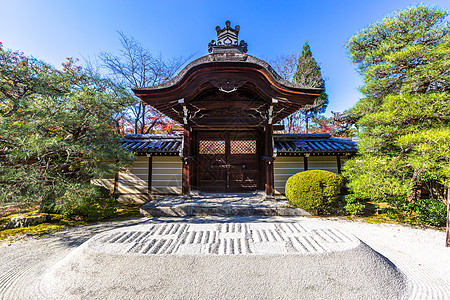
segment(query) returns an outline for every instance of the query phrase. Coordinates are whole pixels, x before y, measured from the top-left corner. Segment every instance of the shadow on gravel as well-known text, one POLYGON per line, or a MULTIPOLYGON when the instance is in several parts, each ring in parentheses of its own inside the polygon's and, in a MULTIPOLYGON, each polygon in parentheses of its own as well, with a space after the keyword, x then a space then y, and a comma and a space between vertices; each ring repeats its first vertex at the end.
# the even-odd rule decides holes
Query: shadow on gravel
MULTIPOLYGON (((261 222, 268 222, 275 223, 279 222, 286 223, 289 219, 289 217, 284 217, 277 220, 275 217, 255 216, 251 216, 239 217, 241 216, 223 217, 218 216, 216 217, 176 217, 144 218, 122 221, 108 222, 75 227, 59 232, 55 233, 47 237, 48 238, 56 239, 56 242, 63 246, 74 248, 79 246, 98 233, 123 227, 146 224, 175 223, 189 223, 193 224, 212 223, 238 223, 261 222)), ((293 218, 292 222, 296 222, 293 218)))
MULTIPOLYGON (((342 248, 343 251, 330 250, 322 253, 311 251, 305 254, 301 251, 286 253, 275 247, 279 242, 270 239, 251 242, 256 252, 251 251, 244 255, 237 255, 226 253, 218 255, 194 255, 196 245, 200 250, 210 239, 195 238, 180 241, 180 245, 185 245, 183 255, 173 254, 158 255, 159 250, 165 251, 171 245, 167 240, 152 238, 145 240, 146 236, 131 230, 131 233, 123 232, 106 240, 97 239, 74 251, 45 272, 40 286, 43 298, 80 299, 87 298, 106 299, 110 298, 131 299, 145 299, 150 295, 154 299, 253 299, 255 295, 263 299, 403 299, 406 293, 405 277, 393 263, 363 243, 352 244, 352 248, 342 248), (123 254, 120 250, 121 243, 131 238, 134 244, 143 245, 142 252, 123 254), (155 251, 146 251, 153 246, 155 251)), ((215 218, 166 218, 142 219, 103 226, 103 230, 143 224, 166 224, 182 222, 186 224, 217 223, 259 223, 290 222, 289 218, 274 219, 261 217, 217 217, 215 218)), ((295 238, 298 243, 312 240, 300 231, 296 232, 287 230, 285 238, 289 240, 295 238)), ((162 229, 153 231, 155 236, 167 234, 167 227, 173 236, 172 230, 183 226, 155 226, 162 229)), ((239 236, 236 231, 225 229, 229 242, 239 236)), ((254 226, 253 231, 269 232, 265 223, 262 227, 254 226)), ((199 226, 190 232, 204 232, 208 226, 199 226)), ((332 242, 328 239, 327 248, 332 249, 332 242)), ((94 228, 89 228, 92 234, 99 231, 94 228)), ((140 230, 147 230, 153 226, 145 226, 140 230)), ((342 245, 343 239, 334 241, 342 245)), ((316 240, 317 246, 325 244, 316 240)), ((223 249, 230 248, 223 243, 223 249)), ((329 234, 328 238, 338 237, 329 234)), ((189 234, 193 237, 197 234, 189 234)))
POLYGON ((142 224, 148 223, 150 219, 144 219, 137 219, 122 221, 110 222, 94 224, 86 225, 70 228, 66 230, 49 235, 47 238, 52 239, 56 239, 56 241, 62 245, 67 247, 74 248, 79 246, 95 235, 102 232, 119 228, 124 227, 142 224))

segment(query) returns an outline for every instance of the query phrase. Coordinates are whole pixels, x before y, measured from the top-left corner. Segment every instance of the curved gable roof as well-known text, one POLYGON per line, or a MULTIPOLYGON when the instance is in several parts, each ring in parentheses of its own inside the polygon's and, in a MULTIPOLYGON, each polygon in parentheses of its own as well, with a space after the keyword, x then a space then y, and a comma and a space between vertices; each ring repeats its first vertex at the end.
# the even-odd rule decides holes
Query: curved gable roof
POLYGON ((153 106, 162 112, 179 121, 175 112, 182 112, 182 107, 178 103, 178 99, 187 99, 197 93, 207 85, 210 89, 214 85, 214 81, 237 81, 248 83, 247 87, 254 89, 256 93, 263 95, 267 99, 277 99, 279 109, 282 109, 284 105, 288 114, 307 104, 312 104, 316 98, 323 93, 323 89, 319 88, 304 87, 290 82, 281 78, 267 62, 252 56, 240 53, 213 53, 197 59, 190 63, 177 75, 172 79, 164 83, 150 87, 138 88, 133 89, 134 93, 145 102, 153 106))
POLYGON ((281 86, 284 86, 290 88, 308 91, 313 91, 316 93, 322 93, 324 89, 307 87, 295 84, 282 78, 268 63, 258 58, 246 54, 236 53, 214 53, 198 58, 190 63, 172 79, 161 84, 148 87, 138 88, 132 90, 136 92, 148 90, 158 90, 170 87, 181 83, 185 77, 190 71, 203 65, 207 65, 213 63, 231 63, 236 62, 241 63, 244 65, 249 65, 253 64, 262 68, 281 86))

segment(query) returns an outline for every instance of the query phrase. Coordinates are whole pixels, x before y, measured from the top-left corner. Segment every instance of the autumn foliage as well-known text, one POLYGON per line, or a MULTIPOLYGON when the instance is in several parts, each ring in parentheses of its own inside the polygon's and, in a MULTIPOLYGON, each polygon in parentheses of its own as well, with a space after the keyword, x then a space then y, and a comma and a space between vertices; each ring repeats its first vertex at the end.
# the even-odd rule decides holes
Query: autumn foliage
POLYGON ((87 71, 77 64, 75 59, 68 59, 59 70, 44 62, 17 51, 11 51, 0 48, 0 203, 25 202, 41 201, 41 211, 53 211, 64 208, 67 203, 73 199, 72 195, 78 194, 80 199, 86 199, 87 195, 103 194, 90 184, 91 179, 104 177, 117 171, 131 162, 133 155, 120 147, 117 116, 133 101, 129 92, 121 86, 96 74, 87 71))

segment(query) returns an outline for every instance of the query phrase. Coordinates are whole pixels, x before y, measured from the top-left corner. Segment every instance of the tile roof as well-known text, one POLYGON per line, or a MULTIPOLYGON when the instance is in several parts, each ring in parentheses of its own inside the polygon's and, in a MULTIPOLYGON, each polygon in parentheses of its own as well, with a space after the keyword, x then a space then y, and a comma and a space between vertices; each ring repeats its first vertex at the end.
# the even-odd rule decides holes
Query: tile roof
POLYGON ((276 148, 277 154, 288 154, 286 155, 304 154, 308 153, 312 155, 329 154, 336 154, 347 153, 354 154, 357 150, 355 141, 348 139, 331 137, 331 134, 274 134, 274 151, 276 148))
MULTIPOLYGON (((356 153, 356 142, 352 140, 341 138, 335 138, 328 134, 274 134, 274 150, 277 154, 286 155, 299 155, 308 153, 312 155, 322 155, 356 153)), ((138 134, 134 135, 128 134, 124 138, 121 146, 140 154, 145 154, 150 153, 168 155, 179 155, 182 145, 182 135, 172 134, 152 134, 142 135, 138 134)))
POLYGON ((174 135, 164 134, 127 134, 124 138, 121 146, 133 151, 139 154, 149 153, 172 155, 178 155, 181 149, 182 141, 182 136, 173 134, 174 135))

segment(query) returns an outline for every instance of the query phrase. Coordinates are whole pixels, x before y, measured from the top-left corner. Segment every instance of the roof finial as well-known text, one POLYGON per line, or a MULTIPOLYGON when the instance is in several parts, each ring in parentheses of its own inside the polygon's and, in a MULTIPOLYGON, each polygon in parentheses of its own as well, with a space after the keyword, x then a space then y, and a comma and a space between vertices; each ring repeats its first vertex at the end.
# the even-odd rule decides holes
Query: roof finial
POLYGON ((213 40, 209 43, 208 47, 208 51, 214 53, 222 53, 226 52, 239 53, 247 53, 247 44, 242 39, 238 45, 238 35, 240 30, 240 26, 236 24, 235 29, 231 28, 231 22, 227 20, 223 29, 218 26, 216 28, 217 37, 217 41, 213 40))

